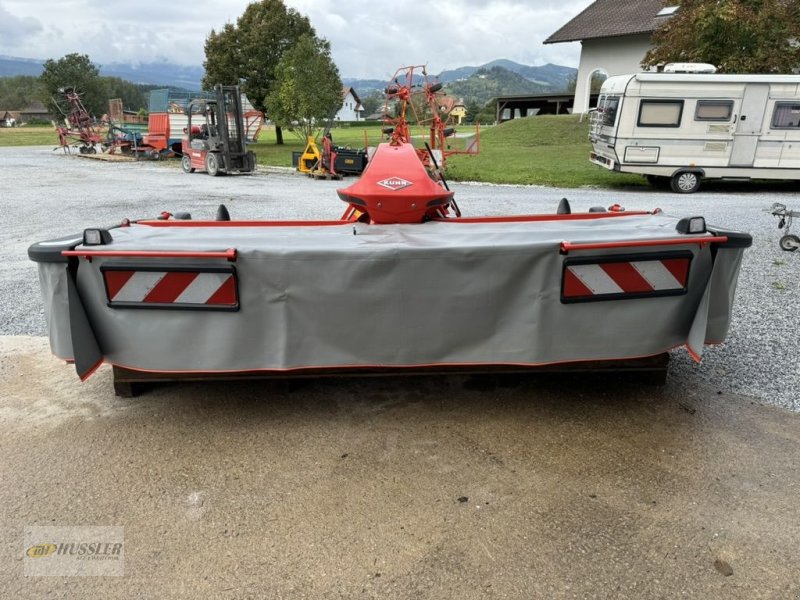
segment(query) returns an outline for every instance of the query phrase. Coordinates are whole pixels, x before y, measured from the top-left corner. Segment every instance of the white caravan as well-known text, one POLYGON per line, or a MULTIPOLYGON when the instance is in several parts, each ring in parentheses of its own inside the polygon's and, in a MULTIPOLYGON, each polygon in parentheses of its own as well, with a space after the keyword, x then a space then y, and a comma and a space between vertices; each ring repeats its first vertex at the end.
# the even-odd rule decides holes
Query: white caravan
POLYGON ((590 161, 611 170, 644 174, 653 185, 668 185, 677 193, 691 193, 698 189, 701 179, 800 179, 800 75, 673 74, 652 72, 610 77, 602 85, 597 108, 592 111, 590 138, 593 148, 590 161))

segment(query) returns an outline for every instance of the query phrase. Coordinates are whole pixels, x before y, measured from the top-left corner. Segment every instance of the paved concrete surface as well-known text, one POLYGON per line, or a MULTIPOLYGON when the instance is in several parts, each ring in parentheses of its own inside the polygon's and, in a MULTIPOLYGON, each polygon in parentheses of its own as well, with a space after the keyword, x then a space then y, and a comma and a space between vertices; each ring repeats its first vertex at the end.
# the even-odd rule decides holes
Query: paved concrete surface
POLYGON ((167 385, 129 401, 113 397, 109 368, 81 385, 70 366, 55 364, 43 338, 0 337, 0 596, 7 598, 464 598, 800 598, 800 467, 800 416, 709 387, 650 387, 622 378, 471 377, 317 380, 307 382, 167 385), (122 577, 24 577, 23 528, 33 525, 123 525, 126 574, 122 577))

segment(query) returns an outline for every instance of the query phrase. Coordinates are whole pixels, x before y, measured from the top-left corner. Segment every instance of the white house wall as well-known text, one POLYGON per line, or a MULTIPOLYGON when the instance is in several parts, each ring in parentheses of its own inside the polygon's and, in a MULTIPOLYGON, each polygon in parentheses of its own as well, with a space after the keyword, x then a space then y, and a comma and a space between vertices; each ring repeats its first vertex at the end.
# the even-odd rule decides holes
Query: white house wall
POLYGON ((628 74, 642 71, 640 64, 646 52, 651 47, 650 34, 643 35, 625 36, 582 41, 582 49, 576 88, 573 113, 581 113, 588 110, 590 76, 594 70, 601 70, 609 76, 628 74))
POLYGON ((357 121, 361 120, 361 112, 355 109, 360 106, 352 94, 353 93, 348 93, 344 100, 342 107, 335 115, 335 120, 340 121, 357 121))

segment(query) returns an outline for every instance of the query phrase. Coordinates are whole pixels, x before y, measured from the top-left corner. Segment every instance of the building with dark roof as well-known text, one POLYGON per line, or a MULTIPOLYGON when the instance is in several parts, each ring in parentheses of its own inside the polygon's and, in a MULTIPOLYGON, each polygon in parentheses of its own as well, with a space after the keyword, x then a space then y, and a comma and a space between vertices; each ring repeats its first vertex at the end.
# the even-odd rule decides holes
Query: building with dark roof
POLYGON ((677 8, 677 0, 673 3, 662 0, 597 0, 545 40, 545 44, 581 41, 582 47, 573 112, 583 112, 589 109, 589 94, 592 76, 598 72, 611 76, 637 72, 641 71, 640 63, 651 44, 651 35, 677 8))

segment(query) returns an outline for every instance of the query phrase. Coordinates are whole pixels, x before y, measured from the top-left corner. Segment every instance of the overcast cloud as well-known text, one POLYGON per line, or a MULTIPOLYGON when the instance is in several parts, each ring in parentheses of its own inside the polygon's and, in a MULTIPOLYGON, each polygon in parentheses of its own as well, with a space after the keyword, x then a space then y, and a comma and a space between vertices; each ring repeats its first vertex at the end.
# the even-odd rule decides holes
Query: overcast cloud
MULTIPOLYGON (((467 65, 478 65, 501 57, 531 65, 551 63, 577 67, 580 49, 578 43, 543 45, 543 40, 590 4, 591 0, 537 0, 523 1, 438 0, 414 9, 414 3, 385 0, 285 0, 286 4, 309 17, 318 34, 331 42, 334 59, 344 77, 387 79, 400 65, 427 64, 430 73, 467 65)), ((150 62, 164 60, 185 65, 201 65, 204 58, 202 43, 210 30, 235 21, 248 4, 248 0, 197 0, 186 2, 163 0, 0 0, 0 54, 28 58, 58 58, 70 52, 87 53, 95 64, 150 62)))

